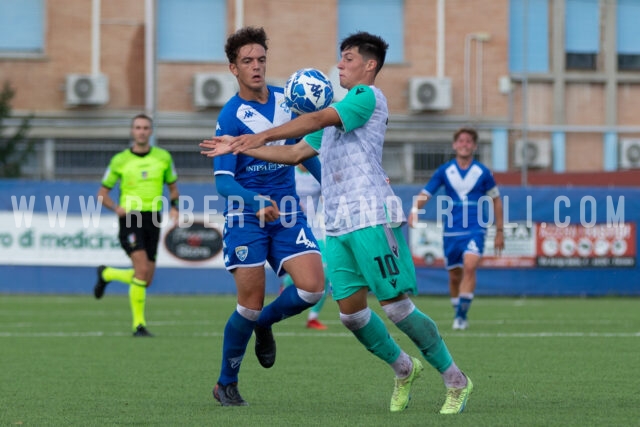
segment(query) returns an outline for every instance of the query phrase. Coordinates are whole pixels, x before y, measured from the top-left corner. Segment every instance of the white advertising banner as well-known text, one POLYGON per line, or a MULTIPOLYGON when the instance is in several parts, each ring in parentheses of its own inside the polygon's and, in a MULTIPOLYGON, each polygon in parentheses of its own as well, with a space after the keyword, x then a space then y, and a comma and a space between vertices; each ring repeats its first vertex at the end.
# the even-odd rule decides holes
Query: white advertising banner
MULTIPOLYGON (((483 259, 481 265, 485 267, 532 267, 536 265, 536 232, 537 224, 533 223, 530 227, 524 222, 511 222, 504 230, 505 248, 500 255, 496 254, 494 249, 495 227, 488 227, 486 234, 483 259)), ((436 221, 421 221, 416 228, 409 228, 409 244, 416 266, 444 266, 443 239, 443 233, 442 226, 436 221)))
MULTIPOLYGON (((44 213, 34 213, 28 216, 16 215, 12 212, 1 211, 0 216, 0 265, 77 266, 95 266, 101 264, 116 266, 131 266, 130 261, 121 247, 118 237, 118 218, 114 215, 95 215, 91 217, 69 214, 58 217, 44 213)), ((211 215, 205 220, 201 217, 184 218, 180 224, 174 224, 165 220, 162 226, 157 261, 158 267, 211 268, 224 268, 222 253, 222 231, 224 220, 223 215, 211 215)))

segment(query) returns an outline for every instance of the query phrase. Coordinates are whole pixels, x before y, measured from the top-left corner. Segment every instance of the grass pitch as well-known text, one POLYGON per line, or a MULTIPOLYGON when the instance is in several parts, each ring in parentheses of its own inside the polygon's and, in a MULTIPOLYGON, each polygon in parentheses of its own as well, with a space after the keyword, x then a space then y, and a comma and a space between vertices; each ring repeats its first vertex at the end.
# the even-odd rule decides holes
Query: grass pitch
MULTIPOLYGON (((320 317, 330 328, 322 332, 305 329, 306 314, 282 322, 274 327, 278 348, 277 364, 269 370, 260 367, 254 355, 252 339, 240 373, 240 391, 251 406, 238 408, 221 408, 210 394, 220 368, 222 333, 227 317, 235 307, 235 296, 160 296, 150 293, 147 300, 148 328, 157 336, 150 339, 132 339, 127 296, 107 294, 100 302, 88 296, 0 296, 0 425, 106 426, 113 425, 204 426, 450 426, 640 426, 639 374, 640 346, 639 300, 615 298, 581 299, 525 299, 477 297, 470 314, 470 329, 460 333, 451 331, 452 314, 447 297, 414 297, 415 303, 435 320, 457 364, 474 380, 474 392, 464 413, 455 417, 437 415, 446 393, 440 376, 425 363, 424 375, 414 385, 412 402, 404 413, 390 414, 388 408, 394 378, 391 369, 367 352, 339 322, 336 304, 328 300, 320 317)), ((420 356, 414 345, 392 325, 388 325, 392 334, 410 355, 420 356)), ((381 312, 374 300, 371 307, 381 312)))

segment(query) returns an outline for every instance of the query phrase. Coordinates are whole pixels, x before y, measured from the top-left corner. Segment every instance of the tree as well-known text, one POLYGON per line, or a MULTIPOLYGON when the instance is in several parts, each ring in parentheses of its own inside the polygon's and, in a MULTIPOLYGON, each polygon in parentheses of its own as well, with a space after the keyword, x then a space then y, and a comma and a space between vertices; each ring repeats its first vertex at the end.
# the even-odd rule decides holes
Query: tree
POLYGON ((23 119, 13 135, 14 136, 4 137, 6 126, 3 121, 11 116, 11 101, 15 95, 15 91, 7 81, 0 92, 0 177, 11 178, 16 178, 21 176, 21 169, 28 158, 34 151, 34 142, 26 139, 27 132, 30 128, 30 121, 32 116, 23 119))

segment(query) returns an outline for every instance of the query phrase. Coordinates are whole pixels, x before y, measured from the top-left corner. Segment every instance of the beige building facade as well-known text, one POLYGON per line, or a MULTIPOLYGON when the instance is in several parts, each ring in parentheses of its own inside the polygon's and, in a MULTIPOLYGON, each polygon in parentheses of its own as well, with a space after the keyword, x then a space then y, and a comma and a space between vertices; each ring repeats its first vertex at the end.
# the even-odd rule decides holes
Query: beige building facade
MULTIPOLYGON (((36 0, 33 7, 40 10, 42 39, 39 48, 22 51, 0 46, 0 80, 9 82, 16 91, 12 106, 16 118, 33 114, 30 136, 42 142, 41 154, 34 167, 42 179, 62 176, 47 156, 79 143, 86 149, 116 149, 117 142, 127 140, 130 117, 142 111, 154 116, 156 143, 184 153, 184 167, 196 158, 198 141, 213 134, 218 111, 233 89, 223 49, 224 37, 243 25, 264 26, 269 37, 267 78, 281 85, 294 70, 311 66, 329 73, 338 61, 338 43, 355 9, 365 9, 382 34, 389 30, 401 44, 401 54, 386 64, 376 82, 386 95, 391 110, 385 158, 391 177, 402 182, 421 182, 450 151, 451 134, 461 126, 475 126, 481 134, 480 159, 499 173, 521 169, 524 155, 529 167, 556 172, 598 172, 640 167, 640 121, 636 112, 640 107, 640 73, 636 70, 620 70, 619 53, 616 48, 619 11, 615 0, 597 1, 598 47, 594 62, 571 70, 573 61, 594 56, 566 54, 570 0, 533 0, 546 15, 546 26, 539 35, 546 40, 546 71, 517 70, 512 60, 520 49, 514 47, 515 8, 527 4, 527 0, 376 0, 372 1, 314 0, 211 0, 223 16, 211 16, 218 37, 211 47, 213 59, 165 59, 180 52, 180 46, 169 49, 164 44, 171 31, 169 0, 36 0), (388 8, 401 14, 401 24, 384 26, 385 17, 376 16, 377 7, 383 15, 388 8)), ((185 50, 205 41, 192 37, 185 50)), ((208 28, 194 24, 193 35, 208 28)), ((531 48, 531 40, 522 43, 522 51, 531 48)), ((182 7, 189 8, 192 0, 182 0, 182 7)), ((206 9, 206 0, 195 1, 206 9)), ((77 176, 92 176, 88 170, 77 176)), ((522 22, 529 22, 525 10, 522 22)), ((0 32, 0 38, 12 35, 0 32)))

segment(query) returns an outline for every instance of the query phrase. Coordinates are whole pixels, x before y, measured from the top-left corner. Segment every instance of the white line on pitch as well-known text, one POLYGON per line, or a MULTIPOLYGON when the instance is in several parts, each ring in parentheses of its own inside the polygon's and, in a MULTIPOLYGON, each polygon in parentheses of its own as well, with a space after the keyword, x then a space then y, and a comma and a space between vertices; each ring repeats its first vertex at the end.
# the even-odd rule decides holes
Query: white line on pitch
MULTIPOLYGON (((627 333, 613 332, 549 332, 527 333, 490 333, 457 332, 445 334, 447 338, 457 337, 474 338, 554 338, 558 337, 565 338, 640 338, 640 332, 631 332, 627 333)), ((101 337, 131 336, 129 332, 110 332, 98 331, 76 332, 0 332, 0 338, 68 338, 101 337)), ((354 336, 350 333, 346 332, 337 333, 324 332, 275 332, 276 337, 334 337, 341 338, 354 336)), ((158 334, 158 337, 219 337, 223 335, 222 332, 203 332, 205 333, 182 334, 176 333, 158 334)))

